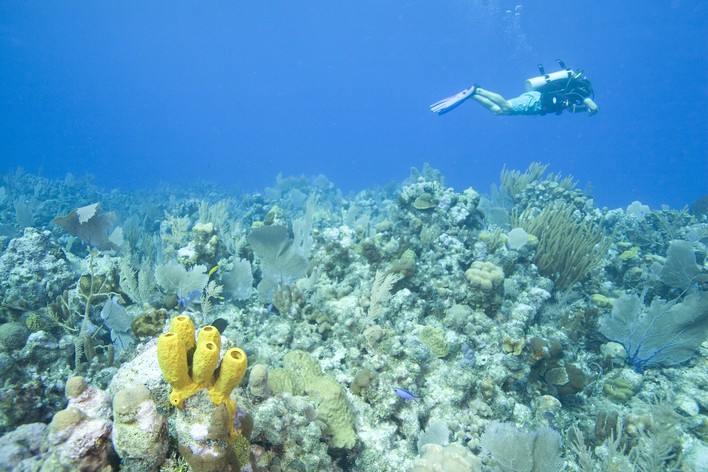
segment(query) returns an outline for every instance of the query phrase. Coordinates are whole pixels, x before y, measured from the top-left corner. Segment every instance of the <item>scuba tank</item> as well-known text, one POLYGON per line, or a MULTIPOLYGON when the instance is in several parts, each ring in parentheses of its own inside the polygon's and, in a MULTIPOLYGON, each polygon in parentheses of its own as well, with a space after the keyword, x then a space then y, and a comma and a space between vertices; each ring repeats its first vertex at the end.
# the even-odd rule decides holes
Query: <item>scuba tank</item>
POLYGON ((540 76, 530 78, 525 81, 525 88, 526 92, 532 91, 549 92, 564 89, 572 79, 580 78, 583 72, 581 69, 577 73, 573 70, 567 67, 562 60, 556 59, 562 70, 547 74, 542 64, 538 65, 540 76))
MULTIPOLYGON (((566 69, 547 74, 543 73, 539 76, 530 78, 525 81, 525 92, 535 91, 539 91, 549 85, 564 85, 567 81, 575 76, 575 72, 571 69, 566 69)), ((539 65, 539 69, 543 67, 539 65)))

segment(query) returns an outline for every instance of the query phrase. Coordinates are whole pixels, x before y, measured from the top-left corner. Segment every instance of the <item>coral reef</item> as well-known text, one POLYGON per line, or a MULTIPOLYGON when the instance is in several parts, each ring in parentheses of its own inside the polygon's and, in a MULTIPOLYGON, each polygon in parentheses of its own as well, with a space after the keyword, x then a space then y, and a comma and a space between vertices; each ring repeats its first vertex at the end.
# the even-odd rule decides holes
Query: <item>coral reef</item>
MULTIPOLYGON (((323 177, 280 178, 264 192, 236 196, 214 187, 160 188, 151 193, 103 192, 93 187, 20 175, 5 191, 21 202, 23 189, 41 188, 46 198, 32 215, 26 213, 0 243, 0 366, 5 375, 0 391, 0 460, 1 470, 237 470, 255 472, 282 470, 505 470, 525 464, 525 469, 550 470, 700 470, 708 437, 705 319, 708 282, 708 224, 700 211, 653 210, 635 201, 625 209, 597 209, 572 177, 546 173, 546 165, 534 163, 525 171, 503 170, 492 196, 446 187, 441 174, 427 165, 400 184, 345 196, 323 177), (68 215, 67 232, 49 224, 55 215, 68 215), (409 391, 417 401, 395 395, 394 388, 409 391), (80 226, 98 216, 95 228, 80 226)), ((0 223, 16 210, 0 200, 0 223)))

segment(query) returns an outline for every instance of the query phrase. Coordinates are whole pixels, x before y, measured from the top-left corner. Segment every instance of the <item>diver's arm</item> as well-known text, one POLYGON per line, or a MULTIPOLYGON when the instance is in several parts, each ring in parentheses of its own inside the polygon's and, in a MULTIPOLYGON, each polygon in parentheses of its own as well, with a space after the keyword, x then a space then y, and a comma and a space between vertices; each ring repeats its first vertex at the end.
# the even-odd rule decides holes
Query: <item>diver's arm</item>
POLYGON ((583 103, 587 109, 588 112, 591 116, 599 112, 599 108, 598 106, 592 99, 588 97, 583 100, 583 103))

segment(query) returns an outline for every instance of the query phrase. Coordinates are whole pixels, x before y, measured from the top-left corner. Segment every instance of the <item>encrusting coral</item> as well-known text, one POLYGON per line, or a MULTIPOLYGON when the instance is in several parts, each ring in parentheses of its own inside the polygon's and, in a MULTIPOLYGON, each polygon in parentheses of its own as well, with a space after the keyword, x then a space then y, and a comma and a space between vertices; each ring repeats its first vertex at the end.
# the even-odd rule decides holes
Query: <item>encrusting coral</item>
MULTIPOLYGON (((108 472, 112 470, 111 462, 114 452, 111 441, 112 428, 110 396, 104 391, 91 385, 83 377, 70 377, 66 383, 65 392, 68 403, 66 408, 55 413, 42 442, 41 470, 49 471, 86 470, 108 472)), ((39 470, 36 465, 30 470, 39 470)))
POLYGON ((147 472, 156 471, 164 461, 167 454, 169 441, 167 423, 166 419, 160 415, 148 389, 143 384, 119 390, 113 398, 113 419, 112 442, 114 449, 122 461, 122 469, 127 472, 136 471, 147 472))

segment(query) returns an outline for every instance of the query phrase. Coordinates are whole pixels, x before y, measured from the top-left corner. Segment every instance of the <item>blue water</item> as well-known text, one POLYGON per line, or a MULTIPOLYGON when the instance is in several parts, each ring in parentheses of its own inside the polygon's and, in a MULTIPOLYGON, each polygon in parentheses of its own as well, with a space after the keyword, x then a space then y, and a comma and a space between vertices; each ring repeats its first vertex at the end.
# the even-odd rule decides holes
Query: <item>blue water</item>
POLYGON ((549 171, 575 175, 582 187, 591 182, 596 205, 622 208, 635 199, 654 207, 664 204, 680 208, 708 193, 708 1, 621 1, 570 2, 558 0, 522 3, 497 0, 395 2, 360 0, 356 2, 321 1, 203 2, 1 2, 0 10, 0 173, 16 168, 50 177, 91 173, 103 188, 154 187, 158 182, 187 183, 201 179, 254 191, 272 183, 276 175, 323 174, 347 192, 406 178, 410 167, 428 162, 446 175, 446 183, 460 190, 469 186, 485 192, 504 166, 524 170, 532 160, 550 163, 549 171), (524 79, 536 75, 540 61, 551 71, 556 57, 585 70, 593 85, 601 112, 596 116, 495 117, 472 101, 440 118, 429 111, 429 105, 476 82, 509 98, 522 92, 524 79))

